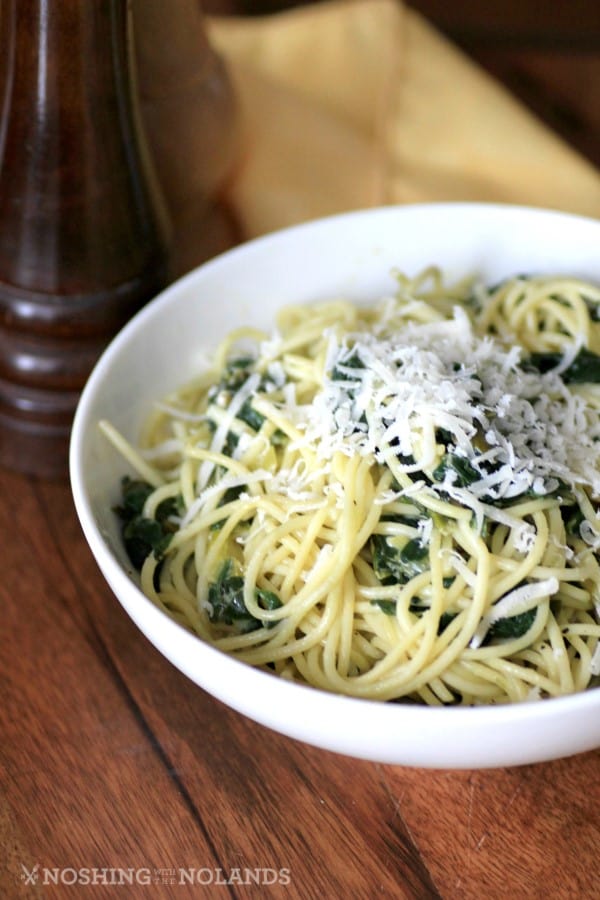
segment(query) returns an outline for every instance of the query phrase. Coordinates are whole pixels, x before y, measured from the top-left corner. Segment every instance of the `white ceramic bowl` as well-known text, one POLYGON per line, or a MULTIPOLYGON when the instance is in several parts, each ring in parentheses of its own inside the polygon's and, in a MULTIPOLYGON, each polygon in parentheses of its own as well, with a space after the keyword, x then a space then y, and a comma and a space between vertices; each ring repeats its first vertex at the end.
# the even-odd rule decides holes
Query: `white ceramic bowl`
POLYGON ((546 211, 491 205, 445 204, 383 208, 346 214, 294 227, 243 245, 207 263, 168 288, 129 322, 103 354, 84 389, 73 426, 70 459, 73 495, 81 524, 97 563, 123 607, 154 646, 196 684, 235 709, 266 726, 319 747, 380 762, 427 767, 458 768, 493 767, 538 762, 600 747, 600 689, 565 698, 497 707, 433 708, 374 702, 338 696, 288 682, 249 667, 206 644, 168 618, 142 594, 130 572, 111 506, 116 502, 124 463, 97 430, 98 419, 107 418, 133 440, 153 401, 189 379, 203 353, 237 324, 253 324, 271 329, 275 310, 281 305, 341 296, 352 299, 376 298, 394 289, 393 268, 413 273, 434 262, 452 276, 478 272, 491 281, 522 272, 570 273, 600 283, 600 222, 546 211))

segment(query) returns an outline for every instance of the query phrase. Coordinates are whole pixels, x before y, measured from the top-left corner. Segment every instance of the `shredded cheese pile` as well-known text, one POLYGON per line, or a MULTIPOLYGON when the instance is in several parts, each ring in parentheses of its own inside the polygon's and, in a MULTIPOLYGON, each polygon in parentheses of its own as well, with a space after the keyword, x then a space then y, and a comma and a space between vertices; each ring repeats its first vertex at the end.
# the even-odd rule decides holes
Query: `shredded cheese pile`
MULTIPOLYGON (((394 444, 398 458, 413 457, 412 463, 398 462, 403 472, 430 470, 439 458, 435 430, 443 428, 456 452, 472 463, 481 477, 468 486, 474 497, 514 498, 532 489, 540 495, 555 491, 561 482, 573 486, 580 484, 600 492, 600 413, 568 389, 558 372, 529 372, 523 369, 523 349, 517 346, 505 347, 489 336, 478 337, 465 311, 456 307, 452 320, 443 323, 409 324, 390 339, 363 332, 339 337, 330 332, 327 365, 323 388, 309 405, 287 410, 301 426, 306 421, 306 441, 318 447, 319 454, 330 458, 335 452, 371 454, 381 459, 380 448, 394 444), (331 378, 332 371, 344 374, 344 380, 331 378), (490 462, 495 466, 492 475, 484 470, 490 462)), ((437 490, 445 491, 454 484, 455 473, 449 470, 437 490)))

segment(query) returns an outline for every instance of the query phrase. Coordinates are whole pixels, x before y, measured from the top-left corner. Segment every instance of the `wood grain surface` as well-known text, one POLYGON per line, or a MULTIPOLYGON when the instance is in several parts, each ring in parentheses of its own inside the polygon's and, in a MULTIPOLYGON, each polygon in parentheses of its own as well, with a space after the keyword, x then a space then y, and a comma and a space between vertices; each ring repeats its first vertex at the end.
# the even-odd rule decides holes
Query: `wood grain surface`
MULTIPOLYGON (((375 765, 324 752, 268 731, 212 699, 167 663, 136 629, 112 595, 92 559, 77 522, 68 485, 0 470, 0 605, 0 897, 105 897, 364 898, 375 897, 458 900, 593 900, 600 897, 600 754, 596 752, 533 767, 457 772, 375 765)), ((544 25, 530 0, 501 5, 503 19, 494 41, 480 12, 485 3, 432 3, 430 9, 487 66, 511 84, 589 158, 598 163, 600 35, 597 25, 599 4, 578 0, 579 31, 566 29, 575 50, 563 40, 559 4, 552 2, 544 25)))
MULTIPOLYGON (((96 877, 117 879, 119 870, 133 871, 140 883, 124 886, 127 896, 145 896, 151 884, 153 896, 203 896, 218 891, 224 896, 323 897, 490 898, 597 898, 599 860, 598 753, 535 766, 472 772, 434 771, 378 765, 323 752, 275 734, 233 712, 192 685, 154 650, 121 610, 93 563, 75 517, 68 486, 0 472, 0 520, 4 577, 0 585, 0 602, 4 610, 0 677, 3 689, 1 844, 5 851, 0 881, 0 896, 33 896, 43 878, 86 878, 79 870, 114 870, 96 877), (249 870, 274 884, 235 884, 249 870), (38 885, 23 883, 37 864, 38 885)), ((45 884, 44 894, 63 896, 68 885, 45 884)), ((98 897, 118 887, 94 886, 98 897)))

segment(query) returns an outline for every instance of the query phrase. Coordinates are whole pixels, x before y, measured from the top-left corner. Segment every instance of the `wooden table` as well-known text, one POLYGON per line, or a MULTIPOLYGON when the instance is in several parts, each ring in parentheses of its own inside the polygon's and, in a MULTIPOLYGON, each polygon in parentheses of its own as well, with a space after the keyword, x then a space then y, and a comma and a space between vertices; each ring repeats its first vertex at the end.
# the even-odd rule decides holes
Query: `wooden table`
MULTIPOLYGON (((131 623, 100 576, 76 520, 68 485, 0 471, 1 634, 0 667, 2 706, 0 840, 0 896, 113 896, 193 897, 201 896, 323 898, 532 898, 596 898, 600 896, 600 753, 593 753, 536 766, 486 771, 433 771, 378 765, 333 755, 281 737, 231 711, 195 687, 160 656, 131 623)), ((530 52, 522 40, 504 48, 488 40, 490 54, 480 42, 476 56, 501 72, 508 58, 519 61, 518 72, 535 71, 535 82, 562 109, 562 132, 598 162, 598 146, 592 139, 598 120, 598 81, 581 90, 559 47, 564 69, 572 75, 560 83, 548 58, 551 48, 530 52)), ((588 29, 588 42, 579 46, 579 65, 600 72, 599 32, 588 29)), ((473 23, 461 33, 473 46, 473 23)))

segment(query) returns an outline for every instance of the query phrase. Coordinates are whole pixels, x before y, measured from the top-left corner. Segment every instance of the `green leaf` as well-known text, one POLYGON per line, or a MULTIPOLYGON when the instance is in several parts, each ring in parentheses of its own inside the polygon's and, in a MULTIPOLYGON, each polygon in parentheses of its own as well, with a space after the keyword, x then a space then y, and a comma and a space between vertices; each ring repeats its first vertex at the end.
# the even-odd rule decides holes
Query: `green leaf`
POLYGON ((396 601, 392 600, 384 599, 377 599, 370 602, 377 606, 387 615, 396 615, 396 601))
POLYGON ((173 535, 178 527, 176 523, 170 521, 170 517, 181 513, 181 497, 166 498, 158 505, 155 518, 151 519, 141 515, 147 498, 155 489, 146 482, 125 476, 121 481, 122 504, 114 509, 122 520, 122 536, 127 553, 133 566, 139 571, 147 557, 152 553, 160 560, 164 554, 173 535))
MULTIPOLYGON (((225 456, 232 457, 239 442, 239 437, 231 430, 227 432, 221 452, 225 456)), ((209 418, 206 420, 208 426, 213 434, 217 429, 217 425, 215 421, 209 418)))
POLYGON ((561 514, 564 524, 566 534, 571 537, 577 538, 581 538, 580 527, 585 518, 583 513, 579 506, 566 506, 561 508, 561 514))
POLYGON ((166 520, 172 517, 180 517, 183 512, 183 500, 181 494, 173 497, 167 497, 157 505, 155 516, 156 520, 162 524, 164 528, 171 530, 176 530, 178 526, 166 520))
POLYGON ((454 473, 453 485, 457 487, 467 487, 481 479, 481 475, 471 464, 467 458, 454 454, 447 454, 432 473, 433 479, 437 482, 443 482, 448 472, 454 473))
MULTIPOLYGON (((562 380, 566 383, 580 384, 589 383, 600 383, 600 356, 585 348, 581 348, 577 355, 569 367, 561 373, 562 380)), ((534 353, 524 361, 524 368, 531 368, 543 374, 552 370, 559 366, 563 360, 563 355, 559 353, 547 352, 549 353, 534 353)))
POLYGON ((459 613, 451 612, 446 612, 442 613, 440 617, 438 628, 438 635, 442 634, 443 632, 448 626, 456 617, 459 613))
POLYGON ((254 409, 252 405, 251 400, 247 400, 242 406, 236 415, 237 418, 246 423, 249 427, 255 431, 259 430, 265 420, 265 417, 254 409))
MULTIPOLYGON (((235 627, 238 633, 247 633, 262 627, 263 623, 250 614, 244 602, 244 577, 232 573, 234 568, 232 559, 228 559, 223 564, 215 581, 209 585, 208 594, 208 600, 211 607, 209 617, 212 622, 235 627)), ((258 603, 262 608, 270 610, 279 608, 282 604, 279 598, 275 593, 257 588, 254 593, 258 603)), ((267 627, 273 627, 274 623, 268 623, 267 627)))
POLYGON ((515 639, 523 636, 530 628, 535 620, 536 612, 535 607, 525 612, 502 619, 492 624, 486 636, 486 641, 496 638, 501 639, 515 639))
POLYGON ((122 534, 125 547, 132 564, 139 571, 147 557, 153 552, 157 560, 163 556, 172 538, 172 533, 165 533, 161 524, 156 520, 138 516, 124 523, 122 534))
MULTIPOLYGON (((396 601, 384 599, 380 599, 371 601, 374 605, 378 606, 386 615, 396 615, 396 601)), ((456 617, 457 613, 449 612, 445 612, 441 615, 438 627, 438 635, 442 633, 451 621, 456 617)), ((409 610, 413 613, 419 616, 429 611, 430 607, 414 603, 409 604, 409 610)))
POLYGON ((280 429, 276 429, 273 433, 270 440, 271 444, 275 447, 281 447, 288 443, 288 437, 285 432, 280 429))
POLYGON ((224 391, 234 394, 240 389, 254 369, 255 360, 251 357, 245 356, 229 360, 224 370, 223 375, 219 383, 211 389, 211 395, 216 395, 224 391))
POLYGON ((332 381, 353 381, 352 375, 345 370, 350 369, 365 370, 365 365, 358 352, 354 349, 351 354, 346 358, 338 361, 337 365, 333 369, 330 377, 332 381))
MULTIPOLYGON (((258 603, 264 610, 274 610, 280 608, 282 605, 280 598, 273 592, 262 589, 255 589, 255 596, 258 603)), ((277 622, 269 621, 264 623, 264 627, 271 628, 275 626, 277 622)))
POLYGON ((407 542, 402 546, 397 545, 398 538, 375 534, 371 539, 371 547, 374 573, 383 584, 403 584, 427 569, 429 564, 429 548, 417 538, 407 542))
POLYGON ((121 487, 122 501, 121 506, 115 507, 115 511, 125 522, 141 514, 146 500, 153 490, 153 488, 148 482, 137 479, 133 479, 128 476, 124 476, 121 482, 121 487))
MULTIPOLYGON (((220 395, 226 394, 230 400, 243 386, 254 370, 255 360, 250 357, 241 357, 229 361, 219 382, 210 389, 209 398, 213 400, 220 395)), ((248 425, 253 431, 258 431, 266 418, 252 407, 252 399, 247 399, 237 413, 236 418, 248 425)), ((231 455, 239 438, 235 437, 235 445, 232 438, 228 436, 228 446, 226 455, 231 455)), ((262 377, 257 389, 257 391, 266 391, 266 381, 262 377)))
MULTIPOLYGON (((219 508, 238 499, 243 492, 243 491, 247 489, 247 485, 240 485, 226 489, 216 507, 219 508)), ((209 526, 211 531, 217 531, 221 529, 225 523, 226 519, 221 519, 209 526)))

